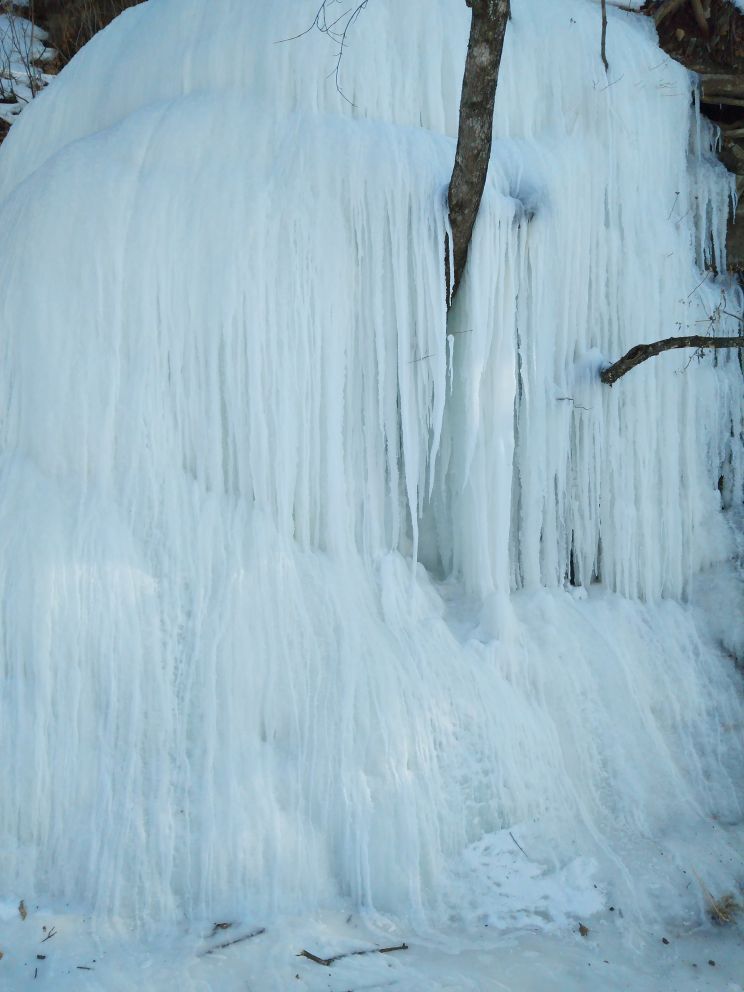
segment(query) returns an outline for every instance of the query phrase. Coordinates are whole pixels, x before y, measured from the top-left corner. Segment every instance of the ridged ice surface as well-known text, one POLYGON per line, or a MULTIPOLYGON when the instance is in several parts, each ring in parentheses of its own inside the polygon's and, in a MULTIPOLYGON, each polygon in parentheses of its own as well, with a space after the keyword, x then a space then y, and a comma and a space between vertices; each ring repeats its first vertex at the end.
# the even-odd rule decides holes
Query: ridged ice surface
MULTIPOLYGON (((15 125, 0 154, 0 595, 0 754, 6 756, 0 805, 0 882, 7 897, 63 899, 101 916, 245 916, 353 905, 406 917, 551 925, 623 893, 628 915, 702 913, 702 895, 682 872, 693 865, 713 891, 733 887, 728 834, 741 819, 742 708, 730 637, 688 602, 695 575, 735 554, 727 512, 742 504, 744 389, 735 353, 697 360, 680 351, 644 364, 610 390, 597 371, 635 344, 682 332, 733 334, 742 293, 702 268, 725 265, 724 234, 732 187, 694 110, 690 77, 661 53, 645 19, 610 9, 607 76, 599 58, 599 8, 587 0, 515 0, 499 84, 492 165, 463 290, 448 321, 444 306, 445 191, 451 169, 468 26, 466 4, 443 0, 372 0, 353 26, 335 85, 336 45, 315 31, 283 43, 311 23, 318 0, 149 0, 98 35, 15 125)), ((743 603, 732 574, 717 572, 733 616, 743 603)))

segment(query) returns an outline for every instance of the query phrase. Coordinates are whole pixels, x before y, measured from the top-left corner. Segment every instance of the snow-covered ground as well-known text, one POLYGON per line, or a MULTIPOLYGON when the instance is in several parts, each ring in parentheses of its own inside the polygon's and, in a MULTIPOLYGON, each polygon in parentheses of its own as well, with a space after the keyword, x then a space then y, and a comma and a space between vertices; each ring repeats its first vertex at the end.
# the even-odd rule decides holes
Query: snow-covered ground
MULTIPOLYGON (((53 77, 43 71, 42 65, 54 58, 54 52, 48 46, 46 33, 31 21, 16 14, 2 12, 0 7, 0 119, 12 125, 23 109, 53 77)), ((18 8, 28 4, 17 4, 18 8)))
POLYGON ((633 345, 690 329, 728 335, 739 325, 741 288, 704 270, 713 259, 723 271, 732 181, 709 150, 715 137, 695 112, 691 77, 660 52, 647 19, 610 9, 607 75, 599 55, 599 6, 589 0, 515 0, 500 77, 491 172, 461 294, 449 317, 444 306, 445 193, 453 158, 469 11, 447 0, 371 1, 352 25, 337 77, 337 41, 308 28, 318 6, 309 0, 149 0, 106 28, 23 113, 0 151, 0 754, 7 756, 0 800, 0 979, 12 989, 359 990, 741 989, 741 929, 711 923, 713 906, 742 898, 744 727, 740 572, 744 394, 737 356, 661 355, 608 389, 597 371, 633 345), (406 942, 408 950, 343 958, 327 968, 297 953, 325 956, 406 942), (262 927, 266 932, 208 954, 203 952, 262 927))
POLYGON ((619 906, 594 916, 585 937, 575 930, 552 936, 528 929, 506 935, 454 925, 445 932, 411 935, 408 927, 398 921, 361 918, 355 914, 314 914, 300 918, 287 918, 257 936, 240 940, 261 929, 256 921, 232 921, 230 928, 216 930, 211 922, 166 927, 157 926, 135 935, 124 923, 102 931, 85 919, 46 912, 31 912, 23 923, 12 905, 0 918, 6 955, 3 961, 3 989, 60 992, 131 992, 136 989, 188 992, 348 992, 572 992, 583 989, 606 992, 742 992, 744 983, 741 933, 735 936, 719 928, 687 933, 660 923, 629 940, 619 906), (348 956, 326 967, 299 954, 305 949, 321 959, 348 952, 398 946, 408 944, 406 950, 348 956))

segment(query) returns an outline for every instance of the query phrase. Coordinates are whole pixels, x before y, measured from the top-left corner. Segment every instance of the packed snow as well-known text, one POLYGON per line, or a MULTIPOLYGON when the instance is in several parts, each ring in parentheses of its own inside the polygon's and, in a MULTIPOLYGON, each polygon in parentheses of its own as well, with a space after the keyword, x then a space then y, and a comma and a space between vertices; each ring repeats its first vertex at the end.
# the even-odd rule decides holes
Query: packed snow
POLYGON ((736 656, 743 657, 740 517, 744 488, 744 389, 736 353, 660 355, 608 388, 597 373, 633 345, 678 333, 736 334, 743 293, 725 272, 725 229, 735 187, 711 151, 717 137, 697 113, 692 77, 660 51, 647 19, 610 8, 606 74, 599 55, 599 7, 588 0, 514 0, 499 84, 491 171, 462 290, 448 318, 445 308, 446 189, 453 161, 469 14, 464 2, 374 0, 353 23, 336 75, 338 43, 309 27, 318 5, 309 0, 153 0, 129 10, 94 39, 20 118, 0 151, 0 432, 1 752, 8 757, 0 804, 0 965, 13 988, 92 989, 405 989, 658 988, 662 973, 680 989, 741 987, 731 930, 709 923, 710 898, 741 897, 744 710, 736 656), (407 942, 408 951, 351 958, 328 969, 294 956, 305 947, 323 956, 407 942), (265 933, 205 955, 220 944, 262 928, 265 933))

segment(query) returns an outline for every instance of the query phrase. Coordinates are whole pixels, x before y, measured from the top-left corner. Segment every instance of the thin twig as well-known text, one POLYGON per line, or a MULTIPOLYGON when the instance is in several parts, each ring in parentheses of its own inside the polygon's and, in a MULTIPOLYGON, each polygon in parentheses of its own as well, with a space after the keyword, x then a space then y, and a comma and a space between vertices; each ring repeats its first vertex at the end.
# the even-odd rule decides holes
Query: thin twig
POLYGON ((527 859, 529 860, 529 857, 516 839, 510 830, 509 835, 514 843, 527 859))
POLYGON ((592 408, 587 407, 577 404, 573 397, 567 396, 560 396, 555 398, 558 401, 566 401, 571 402, 574 408, 583 410, 588 411, 592 409, 592 408))
POLYGON ((247 934, 219 944, 201 952, 196 956, 206 956, 215 952, 256 937, 266 932, 265 928, 261 927, 247 934))
POLYGON ((383 954, 410 949, 405 942, 400 945, 380 948, 372 948, 361 950, 341 953, 337 955, 327 958, 322 958, 304 949, 298 955, 306 958, 322 966, 327 967, 342 959, 354 956, 361 956, 376 953, 381 953, 383 954))
POLYGON ((612 81, 603 86, 599 88, 598 92, 603 92, 608 89, 620 82, 624 78, 624 74, 621 75, 612 81))
POLYGON ((704 356, 704 351, 701 349, 696 349, 685 364, 685 366, 680 370, 675 371, 675 374, 684 374, 689 368, 692 364, 695 359, 701 360, 704 356))
POLYGON ((601 36, 601 57, 606 73, 609 73, 609 65, 606 54, 607 15, 606 0, 601 0, 602 27, 601 36))
POLYGON ((341 64, 344 52, 349 42, 349 34, 351 29, 363 10, 367 7, 369 0, 362 0, 354 7, 350 7, 341 14, 329 22, 327 18, 327 8, 328 0, 323 0, 310 25, 304 30, 293 36, 276 41, 275 44, 281 44, 300 39, 315 29, 331 38, 338 46, 334 69, 328 75, 334 77, 336 89, 340 96, 353 107, 353 103, 344 93, 340 84, 340 74, 341 64), (343 29, 338 28, 344 20, 343 29))
POLYGON ((708 279, 708 274, 706 273, 700 281, 688 295, 685 300, 689 300, 693 295, 708 279))

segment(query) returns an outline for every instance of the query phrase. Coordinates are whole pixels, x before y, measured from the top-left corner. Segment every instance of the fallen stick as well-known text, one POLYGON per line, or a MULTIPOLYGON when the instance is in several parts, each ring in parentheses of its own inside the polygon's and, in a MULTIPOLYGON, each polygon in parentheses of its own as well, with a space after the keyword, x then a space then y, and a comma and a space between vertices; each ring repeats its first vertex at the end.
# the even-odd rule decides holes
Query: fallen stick
POLYGON ((258 936, 266 932, 265 928, 261 927, 249 933, 225 942, 219 944, 200 952, 197 956, 205 956, 234 945, 248 940, 258 936))
POLYGON ((296 956, 302 956, 320 965, 329 966, 337 958, 325 959, 321 958, 304 949, 296 956))
POLYGON ((514 843, 523 854, 529 861, 529 858, 525 851, 516 839, 510 830, 509 835, 514 843))
POLYGON ((377 953, 387 953, 409 949, 408 944, 404 943, 403 944, 389 947, 379 948, 375 948, 346 952, 327 958, 322 958, 304 949, 296 956, 303 956, 320 965, 328 967, 337 961, 352 956, 359 956, 377 953))

